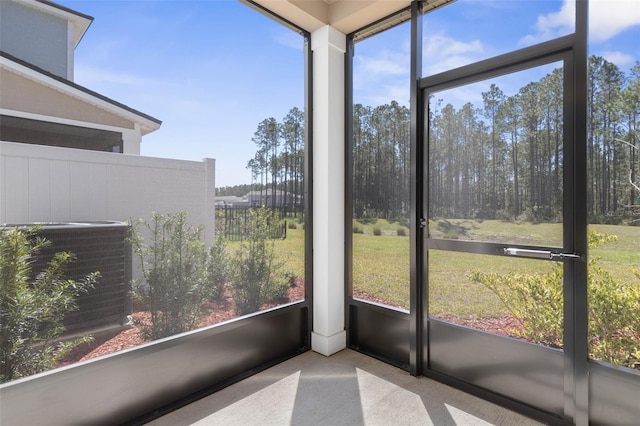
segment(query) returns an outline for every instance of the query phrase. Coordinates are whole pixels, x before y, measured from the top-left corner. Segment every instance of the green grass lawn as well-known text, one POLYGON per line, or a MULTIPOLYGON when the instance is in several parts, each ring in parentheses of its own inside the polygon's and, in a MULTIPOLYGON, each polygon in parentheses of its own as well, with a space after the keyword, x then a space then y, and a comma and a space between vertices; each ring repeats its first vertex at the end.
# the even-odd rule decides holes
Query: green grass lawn
MULTIPOLYGON (((472 281, 469 277, 473 271, 501 274, 516 273, 531 275, 549 273, 554 267, 556 262, 510 257, 484 255, 436 250, 427 252, 429 292, 429 315, 468 325, 467 320, 478 321, 480 329, 488 321, 502 321, 509 312, 499 298, 483 284, 472 281)), ((357 291, 389 305, 409 309, 410 279, 410 240, 408 236, 398 235, 397 230, 403 225, 382 220, 367 223, 353 222, 362 232, 353 234, 353 288, 357 291)), ((430 234, 445 238, 456 238, 462 240, 505 242, 556 247, 561 247, 561 227, 557 224, 539 224, 513 223, 494 220, 476 221, 452 221, 435 221, 430 224, 430 234)), ((640 269, 640 227, 605 225, 595 225, 589 228, 601 233, 618 236, 617 240, 594 249, 588 254, 590 258, 599 258, 598 264, 624 283, 638 283, 638 278, 633 274, 634 269, 640 269)), ((279 258, 286 261, 284 270, 294 272, 298 278, 304 275, 304 231, 300 228, 289 231, 286 240, 275 240, 276 251, 279 258)), ((601 352, 590 352, 592 357, 624 365, 626 352, 619 356, 616 361, 611 361, 608 353, 601 352)), ((609 336, 617 336, 614 331, 609 336)))
POLYGON ((304 266, 305 262, 304 243, 304 238, 305 232, 300 224, 297 224, 297 229, 287 229, 287 237, 283 240, 276 240, 275 245, 276 255, 285 262, 283 270, 293 273, 297 278, 304 278, 304 266))
MULTIPOLYGON (((431 250, 428 255, 430 293, 429 298, 430 313, 435 316, 449 314, 461 317, 499 316, 508 312, 495 295, 482 285, 469 280, 468 275, 474 270, 501 273, 517 272, 526 273, 546 273, 554 266, 551 262, 431 250)), ((409 237, 397 237, 393 231, 399 226, 381 220, 368 224, 357 223, 363 228, 364 234, 354 234, 353 253, 353 274, 354 288, 397 306, 409 308, 409 237), (373 236, 373 227, 382 228, 382 236, 373 236)), ((434 236, 444 237, 446 231, 453 229, 459 239, 503 242, 508 241, 521 244, 561 246, 561 228, 559 224, 546 224, 514 223, 495 220, 475 221, 452 220, 440 227, 437 220, 430 224, 430 231, 434 236)), ((640 227, 605 225, 594 225, 596 231, 618 236, 618 240, 592 251, 589 255, 600 257, 602 266, 616 276, 628 282, 637 280, 632 269, 640 269, 640 227)))
MULTIPOLYGON (((430 250, 428 256, 430 292, 429 297, 429 308, 432 315, 453 315, 463 318, 505 315, 507 311, 498 298, 483 285, 471 281, 468 277, 473 270, 501 273, 517 272, 526 273, 546 273, 552 268, 553 262, 430 250)), ((397 222, 378 220, 368 223, 354 222, 364 233, 353 235, 353 283, 355 289, 399 307, 409 309, 410 273, 409 237, 397 235, 397 228, 404 228, 408 235, 408 229, 397 222), (382 235, 374 236, 374 228, 380 229, 382 235)), ((442 236, 442 231, 452 227, 457 230, 459 239, 493 241, 510 241, 523 244, 561 246, 561 228, 559 224, 542 224, 514 223, 495 220, 475 221, 450 220, 443 228, 437 221, 430 223, 431 234, 442 236)), ((640 269, 640 227, 605 225, 593 225, 598 232, 619 236, 618 240, 591 251, 588 255, 600 257, 602 266, 618 277, 628 282, 637 280, 632 269, 640 269)), ((278 257, 285 261, 284 270, 292 272, 298 277, 304 277, 304 231, 299 224, 297 229, 287 229, 287 239, 274 241, 278 257)), ((239 243, 229 243, 233 247, 239 243)))
MULTIPOLYGON (((282 272, 288 272, 292 273, 298 278, 304 278, 304 231, 301 224, 297 224, 297 229, 287 229, 287 238, 272 240, 277 260, 285 264, 282 268, 282 272)), ((240 241, 228 241, 227 245, 230 252, 232 253, 240 247, 240 241)))

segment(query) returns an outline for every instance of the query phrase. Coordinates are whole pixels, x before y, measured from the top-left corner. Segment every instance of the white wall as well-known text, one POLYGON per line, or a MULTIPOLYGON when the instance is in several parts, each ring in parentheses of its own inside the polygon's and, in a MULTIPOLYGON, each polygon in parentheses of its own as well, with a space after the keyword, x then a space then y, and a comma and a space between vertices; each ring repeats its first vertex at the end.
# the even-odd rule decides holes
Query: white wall
POLYGON ((143 157, 135 155, 118 154, 6 142, 0 142, 0 223, 20 224, 35 222, 68 222, 110 220, 123 221, 140 218, 149 219, 152 212, 162 213, 184 211, 189 211, 189 222, 194 225, 205 225, 205 242, 211 243, 214 235, 215 175, 215 159, 206 159, 200 162, 143 157))

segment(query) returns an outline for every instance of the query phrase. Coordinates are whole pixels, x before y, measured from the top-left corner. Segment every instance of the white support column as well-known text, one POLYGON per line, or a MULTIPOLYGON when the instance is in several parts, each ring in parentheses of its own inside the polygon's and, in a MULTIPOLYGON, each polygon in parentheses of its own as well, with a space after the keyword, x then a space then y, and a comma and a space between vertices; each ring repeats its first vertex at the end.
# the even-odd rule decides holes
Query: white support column
POLYGON ((203 160, 205 168, 205 206, 206 218, 204 234, 206 244, 209 245, 213 244, 216 226, 215 221, 215 169, 215 159, 205 158, 203 160))
POLYGON ((136 155, 140 155, 140 147, 142 140, 140 125, 135 123, 135 128, 130 130, 126 130, 122 132, 123 144, 123 153, 128 154, 136 155))
POLYGON ((311 33, 311 44, 313 55, 313 190, 314 198, 313 209, 314 261, 312 350, 328 356, 346 348, 346 337, 344 311, 344 202, 345 166, 344 143, 345 132, 344 109, 344 57, 346 45, 346 36, 328 25, 311 33))

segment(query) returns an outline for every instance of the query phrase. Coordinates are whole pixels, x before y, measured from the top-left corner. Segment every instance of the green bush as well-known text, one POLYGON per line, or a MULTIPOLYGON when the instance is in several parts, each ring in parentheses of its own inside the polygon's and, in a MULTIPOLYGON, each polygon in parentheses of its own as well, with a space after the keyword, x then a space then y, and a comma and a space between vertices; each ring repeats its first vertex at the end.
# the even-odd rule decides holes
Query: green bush
POLYGON ((62 321, 67 314, 77 309, 77 297, 91 288, 99 276, 98 272, 88 275, 83 281, 64 280, 66 266, 74 260, 74 255, 67 252, 57 252, 42 272, 32 279, 31 265, 37 252, 51 243, 34 235, 38 228, 0 228, 0 300, 0 383, 35 374, 52 368, 71 350, 80 344, 92 340, 88 336, 65 342, 57 341, 65 330, 62 321))
MULTIPOLYGON (((592 358, 630 367, 637 367, 640 360, 640 281, 626 283, 614 277, 598 265, 599 257, 590 257, 588 271, 589 351, 592 358)), ((472 280, 483 284, 497 295, 511 313, 523 325, 523 330, 519 332, 523 337, 535 342, 561 348, 563 341, 563 296, 562 289, 563 265, 560 261, 549 274, 489 274, 473 270, 470 276, 472 280)), ((590 231, 588 237, 590 250, 618 238, 590 231)), ((636 274, 640 280, 640 272, 636 274)))
POLYGON ((373 230, 373 235, 376 236, 381 236, 382 234, 381 228, 377 227, 374 227, 373 230))
POLYGON ((397 228, 397 235, 400 236, 405 236, 407 235, 406 230, 405 228, 397 228))
MULTIPOLYGON (((137 299, 151 312, 151 325, 141 325, 141 331, 144 339, 157 339, 191 330, 199 318, 202 304, 211 297, 213 290, 207 278, 206 264, 207 258, 207 249, 201 240, 202 226, 194 227, 187 224, 187 213, 181 212, 163 215, 154 212, 150 223, 140 219, 131 236, 132 247, 141 264, 143 279, 133 283, 137 299), (150 239, 148 245, 144 240, 139 227, 146 230, 150 239)), ((215 243, 213 249, 215 257, 216 248, 215 243)))
POLYGON ((237 310, 240 315, 256 312, 264 304, 276 298, 286 295, 290 281, 287 274, 280 272, 285 262, 276 260, 276 254, 274 248, 275 241, 269 238, 271 231, 270 227, 279 222, 273 218, 271 213, 267 208, 250 209, 248 221, 245 225, 247 232, 246 237, 242 240, 238 249, 231 258, 231 278, 230 285, 233 291, 233 296, 237 310))
POLYGON ((472 280, 483 284, 497 295, 509 311, 523 326, 522 331, 515 331, 523 337, 534 342, 556 347, 562 347, 563 324, 562 267, 560 263, 550 274, 502 274, 473 271, 470 276, 472 280))
POLYGON ((295 222, 288 222, 287 226, 289 230, 290 229, 295 230, 297 229, 297 226, 295 222))
MULTIPOLYGON (((597 265, 598 258, 592 258, 589 262, 588 280, 589 286, 588 300, 589 304, 589 334, 590 354, 592 358, 630 367, 640 368, 640 275, 635 271, 638 281, 634 283, 626 283, 614 277, 607 271, 597 265)), ((597 234, 592 248, 615 239, 602 234, 597 234)))
POLYGON ((225 292, 228 282, 230 281, 231 273, 226 239, 224 237, 224 232, 217 232, 214 242, 210 249, 206 262, 206 280, 210 288, 210 297, 218 300, 222 298, 225 292))
POLYGON ((352 229, 354 234, 363 234, 364 232, 363 228, 359 226, 355 225, 354 225, 352 229))

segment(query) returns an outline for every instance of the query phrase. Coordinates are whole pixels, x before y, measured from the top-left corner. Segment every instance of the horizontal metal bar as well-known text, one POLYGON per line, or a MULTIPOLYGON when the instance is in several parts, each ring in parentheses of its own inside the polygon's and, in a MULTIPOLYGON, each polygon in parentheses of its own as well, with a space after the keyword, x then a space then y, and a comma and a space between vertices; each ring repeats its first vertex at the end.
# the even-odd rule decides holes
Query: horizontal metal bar
POLYGON ((566 259, 570 259, 583 260, 583 256, 574 253, 554 252, 550 250, 539 250, 525 249, 512 247, 504 248, 504 254, 509 256, 513 256, 531 258, 548 260, 555 261, 562 261, 566 259))
POLYGON ((543 259, 550 260, 552 259, 552 252, 548 250, 540 250, 522 249, 510 247, 506 247, 508 248, 504 248, 504 254, 510 256, 515 256, 522 257, 543 259))
POLYGON ((518 257, 556 261, 562 261, 566 259, 583 260, 584 262, 585 256, 580 254, 565 252, 559 247, 549 247, 518 245, 507 245, 503 243, 497 243, 477 241, 466 241, 446 239, 427 238, 427 248, 431 250, 439 250, 478 254, 518 257))
POLYGON ((523 245, 476 241, 470 241, 447 239, 427 238, 427 248, 430 249, 463 252, 478 254, 500 255, 505 256, 504 248, 513 248, 520 249, 550 251, 556 253, 562 252, 562 247, 550 247, 523 245))
POLYGON ((571 51, 574 43, 574 35, 568 35, 562 37, 501 55, 424 78, 420 80, 419 85, 421 89, 425 89, 432 93, 490 78, 519 71, 530 68, 547 64, 565 59, 566 53, 571 51))

